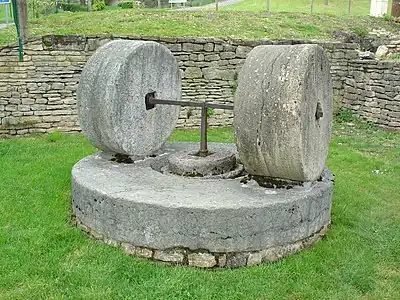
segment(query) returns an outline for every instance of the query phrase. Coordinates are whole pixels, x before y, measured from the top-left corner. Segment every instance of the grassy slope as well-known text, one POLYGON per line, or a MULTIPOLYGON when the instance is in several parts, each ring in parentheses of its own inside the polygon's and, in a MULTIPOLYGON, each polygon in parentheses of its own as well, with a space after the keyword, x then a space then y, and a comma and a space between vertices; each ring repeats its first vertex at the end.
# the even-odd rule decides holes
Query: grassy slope
MULTIPOLYGON (((32 19, 30 23, 30 31, 32 36, 51 34, 112 34, 135 35, 184 36, 197 36, 228 37, 250 39, 268 38, 273 39, 295 38, 300 39, 320 39, 329 40, 333 30, 354 30, 367 32, 376 29, 382 28, 394 32, 399 31, 399 25, 386 21, 381 18, 359 17, 350 17, 344 16, 338 17, 320 14, 311 15, 303 13, 274 13, 266 20, 264 12, 221 11, 217 13, 213 11, 197 12, 185 12, 137 10, 126 9, 128 10, 108 10, 100 12, 84 13, 65 13, 38 19, 32 19)), ((16 37, 15 28, 11 26, 0 31, 0 45, 15 42, 16 37)))
MULTIPOLYGON (((270 0, 270 11, 275 12, 297 12, 310 13, 310 0, 270 0)), ((324 6, 324 0, 319 0, 314 2, 313 7, 313 12, 340 16, 347 15, 348 11, 348 0, 329 0, 329 6, 324 6)), ((241 3, 226 7, 223 9, 243 11, 265 11, 267 0, 244 0, 241 3)), ((366 16, 369 14, 370 6, 370 0, 351 0, 351 7, 350 11, 352 16, 366 16)))
MULTIPOLYGON (((118 298, 133 299, 400 299, 400 201, 400 162, 400 133, 390 133, 340 124, 335 126, 328 163, 336 176, 332 219, 333 224, 326 238, 311 249, 273 264, 230 270, 206 271, 180 267, 173 267, 127 256, 119 250, 87 238, 77 229, 69 225, 68 218, 70 204, 70 171, 73 164, 83 157, 95 151, 80 135, 61 135, 55 134, 34 138, 0 140, 0 258, 0 299, 114 299, 118 298), (375 174, 372 170, 380 170, 384 173, 375 174)), ((232 129, 212 130, 209 137, 216 141, 233 141, 232 129)), ((198 140, 198 131, 176 131, 173 140, 198 140)))

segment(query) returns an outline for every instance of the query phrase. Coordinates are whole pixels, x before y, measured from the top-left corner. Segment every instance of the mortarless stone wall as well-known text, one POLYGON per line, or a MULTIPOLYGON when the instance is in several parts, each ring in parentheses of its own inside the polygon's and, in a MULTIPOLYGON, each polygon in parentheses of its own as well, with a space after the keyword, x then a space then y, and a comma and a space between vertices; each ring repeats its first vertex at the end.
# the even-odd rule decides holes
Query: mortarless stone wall
MULTIPOLYGON (((0 49, 0 135, 19 135, 38 132, 65 131, 80 131, 75 108, 76 104, 76 90, 82 69, 88 59, 98 47, 113 39, 136 39, 157 41, 167 46, 177 58, 183 75, 182 100, 209 101, 223 103, 232 103, 237 81, 237 75, 248 53, 253 47, 263 44, 284 44, 317 43, 313 41, 297 41, 293 40, 277 41, 261 40, 253 41, 207 38, 132 37, 120 36, 45 36, 27 42, 24 46, 25 57, 23 62, 18 61, 18 46, 8 46, 0 49)), ((351 109, 360 115, 387 128, 400 128, 399 117, 399 63, 392 62, 358 61, 357 44, 333 43, 318 43, 324 48, 330 61, 336 109, 343 107, 351 109), (366 93, 371 89, 374 94, 366 93)), ((178 127, 193 127, 200 125, 200 109, 182 108, 178 127)), ((209 125, 214 126, 223 126, 232 124, 232 111, 216 110, 210 112, 209 125)))

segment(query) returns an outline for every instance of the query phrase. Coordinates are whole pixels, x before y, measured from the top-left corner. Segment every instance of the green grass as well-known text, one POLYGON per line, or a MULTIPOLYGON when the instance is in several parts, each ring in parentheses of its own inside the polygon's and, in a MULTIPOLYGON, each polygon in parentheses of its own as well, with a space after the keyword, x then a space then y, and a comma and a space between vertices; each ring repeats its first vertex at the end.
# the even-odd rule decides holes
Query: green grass
MULTIPOLYGON (((256 267, 227 270, 208 271, 183 267, 173 267, 124 255, 121 251, 88 238, 79 230, 69 225, 70 197, 70 170, 78 160, 96 150, 81 136, 56 133, 45 136, 6 139, 0 140, 0 299, 216 299, 400 299, 400 148, 400 134, 377 130, 367 125, 343 122, 335 124, 328 163, 336 176, 332 215, 332 226, 325 238, 310 249, 273 264, 266 264, 256 267)), ((209 135, 212 141, 233 141, 232 128, 212 129, 209 135)), ((199 134, 197 130, 177 130, 171 140, 198 140, 199 134)))
MULTIPOLYGON (((310 0, 270 0, 270 12, 295 12, 310 13, 310 0)), ((348 0, 329 0, 329 6, 324 6, 324 0, 314 1, 313 8, 313 13, 319 13, 340 16, 347 15, 348 11, 348 0)), ((267 0, 246 0, 231 6, 227 6, 222 9, 242 11, 266 11, 266 6, 267 0)), ((369 14, 370 6, 370 0, 352 0, 350 10, 352 16, 366 16, 369 14)))
MULTIPOLYGON (((31 19, 29 26, 31 36, 37 36, 49 34, 78 34, 95 35, 104 34, 170 36, 196 36, 225 37, 249 39, 258 39, 262 38, 275 39, 309 39, 332 40, 332 31, 337 30, 351 31, 356 28, 362 28, 368 31, 378 28, 383 28, 394 33, 399 30, 399 25, 380 18, 362 17, 332 16, 320 14, 290 13, 274 13, 267 19, 264 12, 221 11, 217 13, 213 11, 195 12, 182 12, 122 9, 120 10, 108 10, 96 12, 63 13, 37 19, 31 19)), ((15 27, 11 26, 0 31, 0 46, 16 41, 15 27)))

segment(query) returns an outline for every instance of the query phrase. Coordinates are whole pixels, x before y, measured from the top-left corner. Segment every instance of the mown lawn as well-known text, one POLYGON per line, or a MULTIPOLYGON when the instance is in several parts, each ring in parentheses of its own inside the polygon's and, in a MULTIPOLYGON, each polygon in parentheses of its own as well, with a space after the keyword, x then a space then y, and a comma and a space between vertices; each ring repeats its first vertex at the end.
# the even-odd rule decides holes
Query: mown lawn
MULTIPOLYGON (((184 267, 170 267, 163 264, 127 256, 117 249, 88 238, 79 230, 69 224, 70 200, 70 170, 77 161, 96 150, 80 135, 54 133, 50 135, 0 140, 0 299, 253 299, 400 299, 400 134, 381 131, 364 125, 336 123, 328 161, 328 165, 336 175, 331 228, 325 238, 310 249, 275 263, 248 268, 209 271, 184 267)), ((214 141, 233 141, 232 128, 210 130, 210 139, 214 141)), ((171 140, 198 140, 198 131, 177 130, 171 140)))
MULTIPOLYGON (((328 0, 328 5, 325 5, 325 0, 313 0, 313 13, 319 13, 339 16, 348 15, 348 0, 328 0)), ((295 12, 310 13, 310 0, 270 0, 270 11, 275 12, 295 12)), ((266 11, 267 4, 267 0, 244 0, 234 5, 225 7, 222 9, 244 11, 266 11)), ((367 16, 370 11, 370 0, 351 0, 350 13, 353 16, 367 16)))
MULTIPOLYGON (((352 31, 365 34, 374 29, 385 29, 391 32, 398 32, 400 26, 383 18, 374 18, 366 16, 355 17, 300 13, 274 12, 267 18, 265 12, 229 11, 210 11, 194 12, 123 9, 119 10, 107 10, 99 12, 85 12, 56 14, 37 19, 31 19, 29 24, 31 37, 49 34, 74 34, 97 35, 101 34, 167 36, 192 36, 255 39, 265 38, 270 39, 310 39, 331 40, 333 30, 352 31)), ((16 42, 16 35, 14 25, 0 30, 0 45, 16 42)))

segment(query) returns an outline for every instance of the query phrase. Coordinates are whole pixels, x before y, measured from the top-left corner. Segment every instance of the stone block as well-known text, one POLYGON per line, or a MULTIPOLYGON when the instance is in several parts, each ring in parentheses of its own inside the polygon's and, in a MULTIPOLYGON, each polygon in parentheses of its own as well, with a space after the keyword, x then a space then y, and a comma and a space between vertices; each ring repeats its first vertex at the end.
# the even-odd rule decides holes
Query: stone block
POLYGON ((205 56, 204 60, 207 61, 216 61, 220 59, 220 58, 219 54, 211 54, 209 55, 205 55, 205 56))
POLYGON ((182 51, 182 45, 180 44, 165 44, 166 47, 172 52, 178 52, 182 51))
POLYGON ((204 78, 209 80, 214 79, 220 79, 221 77, 218 73, 216 69, 212 67, 208 68, 203 68, 202 70, 204 78))
POLYGON ((262 256, 260 252, 256 252, 254 253, 250 253, 247 260, 247 266, 252 266, 261 264, 262 260, 262 256))
POLYGON ((203 44, 186 43, 183 43, 182 48, 183 51, 188 52, 198 52, 203 50, 204 49, 203 44))
POLYGON ((223 52, 219 54, 221 59, 232 59, 236 57, 236 53, 234 52, 223 52))
POLYGON ((54 82, 56 83, 52 83, 51 88, 55 90, 62 90, 64 87, 64 83, 58 82, 54 82))
POLYGON ((229 253, 226 258, 226 262, 225 266, 233 268, 233 267, 237 267, 246 265, 248 256, 249 256, 249 253, 229 253))
POLYGON ((243 46, 237 46, 236 51, 236 57, 241 58, 246 58, 248 54, 252 49, 251 47, 243 46))
POLYGON ((182 263, 184 258, 184 255, 181 250, 155 250, 154 253, 154 259, 159 260, 166 262, 178 263, 182 263))
POLYGON ((206 43, 204 46, 204 51, 209 52, 215 51, 214 50, 214 44, 212 43, 206 43))
POLYGON ((4 125, 16 125, 20 123, 20 118, 16 117, 4 117, 2 120, 1 124, 4 125))
POLYGON ((219 52, 223 51, 224 47, 222 44, 215 44, 214 49, 215 52, 219 52))
POLYGON ((189 266, 193 266, 203 268, 210 268, 216 266, 217 263, 215 258, 213 254, 207 253, 193 253, 188 255, 188 262, 189 266))
POLYGON ((184 78, 201 78, 203 75, 201 69, 197 67, 187 67, 185 71, 184 72, 184 78))

